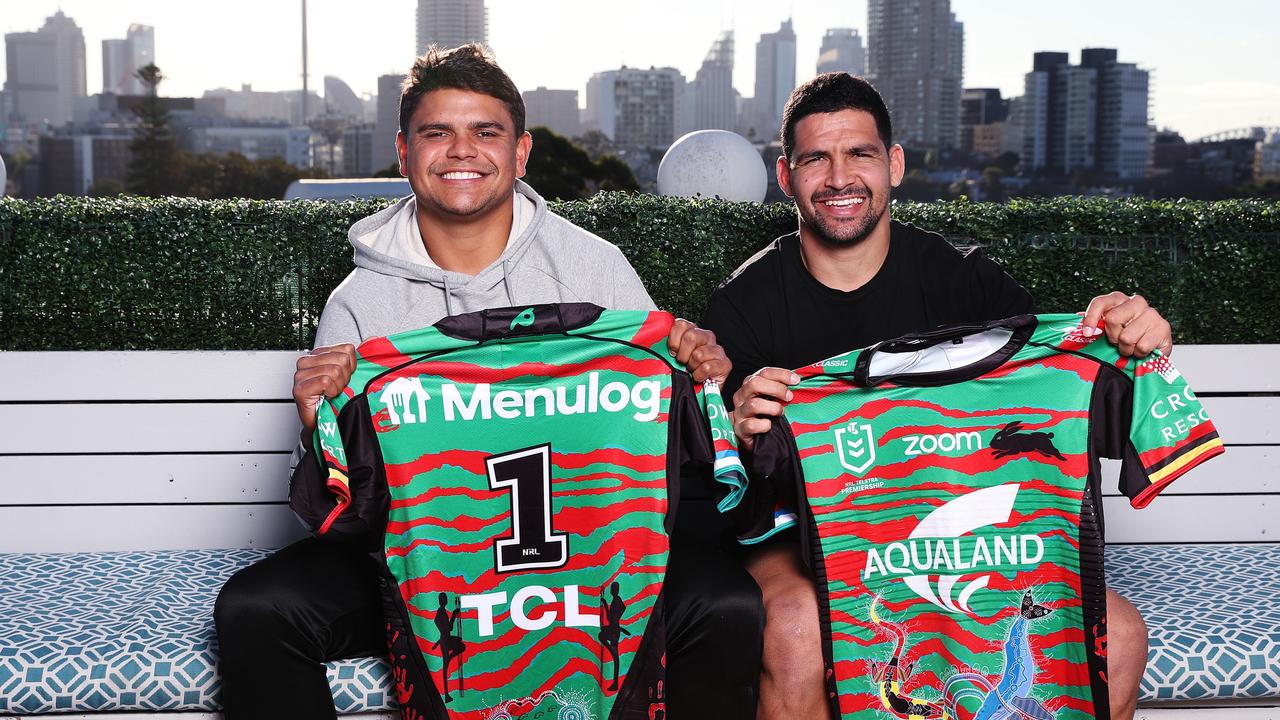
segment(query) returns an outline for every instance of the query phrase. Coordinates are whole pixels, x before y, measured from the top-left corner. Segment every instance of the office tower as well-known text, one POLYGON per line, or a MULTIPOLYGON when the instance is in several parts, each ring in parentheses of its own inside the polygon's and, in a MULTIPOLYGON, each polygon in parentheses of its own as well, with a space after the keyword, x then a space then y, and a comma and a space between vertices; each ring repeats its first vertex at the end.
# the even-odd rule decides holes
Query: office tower
POLYGON ((371 151, 372 165, 375 172, 383 170, 398 162, 395 144, 396 135, 399 129, 399 104, 404 76, 396 74, 389 74, 378 77, 377 112, 373 134, 371 151))
POLYGON ((416 32, 417 53, 422 54, 432 43, 444 49, 474 42, 488 45, 488 15, 484 0, 418 0, 416 20, 416 32))
POLYGON ((53 128, 72 121, 75 99, 87 96, 85 43, 82 32, 72 19, 59 11, 55 15, 48 17, 42 27, 34 32, 9 33, 5 35, 7 71, 5 90, 12 114, 28 125, 47 124, 53 128))
MULTIPOLYGON (((960 124, 961 128, 960 148, 966 152, 975 152, 974 135, 977 128, 1005 122, 1008 114, 1008 104, 1002 97, 999 89, 989 88, 967 88, 962 91, 960 124)), ((989 145, 991 128, 980 131, 989 137, 985 143, 989 145)))
POLYGON ((587 118, 589 127, 600 131, 619 145, 658 147, 669 146, 674 140, 685 81, 683 75, 674 68, 624 68, 597 73, 589 79, 587 89, 587 118))
POLYGON ((522 93, 526 109, 526 128, 543 126, 562 136, 573 138, 581 135, 581 126, 578 103, 578 90, 550 89, 544 87, 540 87, 522 93))
POLYGON ((154 27, 134 23, 129 27, 125 39, 106 39, 102 41, 102 52, 103 92, 118 95, 141 95, 149 92, 144 84, 135 76, 139 69, 155 62, 154 39, 154 27))
POLYGON ((789 95, 796 85, 796 38, 792 26, 792 20, 782 22, 778 32, 762 34, 756 46, 755 82, 753 103, 756 117, 755 134, 757 139, 778 138, 780 134, 782 112, 789 95))
POLYGON ((963 77, 963 27, 951 12, 949 0, 920 0, 911 4, 889 0, 868 0, 868 77, 883 97, 891 113, 895 139, 909 145, 932 147, 955 147, 959 141, 960 96, 963 77))
POLYGON ((726 30, 715 40, 691 84, 691 95, 687 97, 691 103, 692 125, 689 130, 714 129, 732 130, 736 127, 737 103, 732 82, 734 62, 734 35, 732 30, 726 30))
POLYGON ((865 53, 860 35, 856 30, 847 28, 833 28, 827 30, 823 38, 816 69, 817 74, 832 72, 846 72, 856 76, 865 75, 865 53))
POLYGON ((1149 122, 1149 73, 1130 63, 1119 63, 1115 49, 1090 48, 1081 52, 1081 65, 1070 65, 1067 53, 1036 53, 1033 59, 1033 71, 1026 75, 1024 102, 1024 168, 1065 176, 1080 170, 1095 171, 1109 178, 1125 180, 1144 178, 1151 171, 1153 135, 1149 122))

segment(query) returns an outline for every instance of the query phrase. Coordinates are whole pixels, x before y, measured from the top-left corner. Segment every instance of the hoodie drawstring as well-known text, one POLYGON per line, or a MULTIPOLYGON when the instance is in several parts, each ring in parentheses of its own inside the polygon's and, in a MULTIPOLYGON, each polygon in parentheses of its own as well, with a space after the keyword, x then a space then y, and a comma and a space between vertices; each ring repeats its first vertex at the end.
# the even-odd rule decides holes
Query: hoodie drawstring
POLYGON ((444 297, 446 308, 446 316, 451 316, 453 315, 451 307, 451 290, 449 284, 449 272, 443 273, 444 287, 444 297))
POLYGON ((513 295, 508 280, 508 269, 507 269, 509 260, 504 259, 502 263, 502 281, 508 302, 508 306, 515 306, 513 295))

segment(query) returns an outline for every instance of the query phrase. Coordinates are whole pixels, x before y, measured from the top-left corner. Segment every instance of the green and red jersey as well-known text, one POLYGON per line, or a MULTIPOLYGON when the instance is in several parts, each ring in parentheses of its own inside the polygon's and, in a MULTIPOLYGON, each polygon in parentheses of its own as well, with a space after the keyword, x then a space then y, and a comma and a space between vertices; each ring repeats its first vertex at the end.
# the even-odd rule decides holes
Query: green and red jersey
POLYGON ((383 595, 398 700, 404 718, 647 718, 664 706, 665 637, 661 599, 681 470, 709 469, 729 489, 722 508, 734 505, 746 484, 716 385, 697 386, 666 350, 672 317, 662 312, 610 311, 582 303, 491 310, 446 318, 430 328, 362 343, 356 370, 343 394, 320 407, 312 467, 293 481, 291 505, 324 535, 367 537, 384 568, 383 595))
POLYGON ((832 702, 843 718, 1059 719, 1109 718, 1105 680, 1105 612, 1100 457, 1122 459, 1119 488, 1140 509, 1183 472, 1224 451, 1212 422, 1177 370, 1158 352, 1142 360, 1122 357, 1110 343, 1082 334, 1078 315, 1025 315, 984 325, 946 328, 875 345, 801 368, 783 419, 756 441, 751 463, 753 480, 735 515, 740 541, 752 544, 796 523, 817 581, 832 702))

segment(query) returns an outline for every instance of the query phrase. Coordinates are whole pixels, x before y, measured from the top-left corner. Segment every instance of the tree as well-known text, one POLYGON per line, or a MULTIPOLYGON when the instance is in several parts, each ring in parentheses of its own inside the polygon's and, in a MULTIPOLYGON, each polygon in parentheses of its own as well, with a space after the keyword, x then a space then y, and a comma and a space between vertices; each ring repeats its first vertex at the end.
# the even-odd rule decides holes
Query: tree
POLYGON ((191 155, 187 157, 187 185, 183 194, 203 199, 224 198, 281 199, 290 184, 299 178, 323 178, 328 176, 318 168, 300 169, 290 165, 281 158, 275 156, 252 161, 237 152, 223 156, 209 154, 191 155))
POLYGON ((527 163, 525 180, 544 197, 554 200, 566 200, 587 198, 601 190, 619 190, 638 191, 639 187, 629 167, 615 156, 605 155, 594 161, 587 151, 570 140, 544 127, 535 127, 530 130, 533 140, 533 150, 527 163))
POLYGON ((128 190, 136 194, 155 196, 173 194, 182 187, 183 162, 169 123, 169 115, 158 95, 158 86, 165 79, 159 68, 153 63, 137 70, 136 77, 147 87, 147 95, 133 110, 139 121, 130 145, 131 158, 127 167, 125 184, 128 190))
POLYGON ((1007 198, 1003 184, 1004 171, 999 167, 991 166, 984 169, 978 185, 982 192, 984 201, 1001 202, 1007 198))
POLYGON ((88 189, 87 194, 93 197, 106 197, 124 194, 125 190, 124 184, 119 179, 108 177, 96 178, 88 189))

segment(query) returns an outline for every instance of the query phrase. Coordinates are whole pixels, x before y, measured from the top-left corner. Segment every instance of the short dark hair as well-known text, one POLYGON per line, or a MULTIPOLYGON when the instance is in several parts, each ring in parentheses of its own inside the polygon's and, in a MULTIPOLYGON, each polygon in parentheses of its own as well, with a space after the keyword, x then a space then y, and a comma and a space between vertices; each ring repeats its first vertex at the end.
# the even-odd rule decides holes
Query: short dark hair
POLYGON ((521 135, 525 129, 525 106, 522 96, 509 76, 499 67, 491 54, 482 45, 470 43, 446 50, 432 44, 422 56, 417 58, 403 83, 399 108, 399 129, 407 136, 410 132, 408 125, 422 98, 431 91, 442 89, 456 89, 472 91, 498 99, 505 105, 515 126, 515 135, 521 135))
POLYGON ((842 72, 820 74, 798 87, 791 93, 783 110, 782 125, 782 143, 784 156, 790 158, 795 145, 795 127, 802 118, 819 113, 832 113, 849 109, 869 112, 875 120, 879 136, 887 148, 892 144, 892 127, 889 112, 879 92, 865 79, 842 72))

